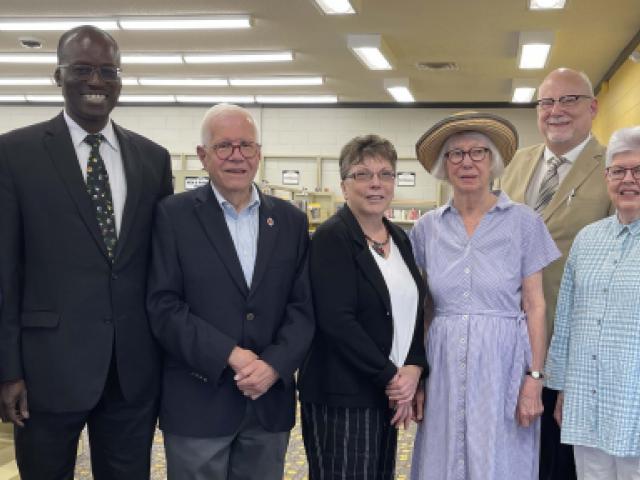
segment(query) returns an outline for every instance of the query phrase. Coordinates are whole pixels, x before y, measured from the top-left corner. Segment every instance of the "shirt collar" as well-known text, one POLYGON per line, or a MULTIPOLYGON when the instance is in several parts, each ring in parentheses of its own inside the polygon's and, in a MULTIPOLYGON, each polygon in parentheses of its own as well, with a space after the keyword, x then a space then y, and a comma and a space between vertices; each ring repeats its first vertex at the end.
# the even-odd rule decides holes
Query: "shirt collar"
MULTIPOLYGON (((76 148, 84 143, 84 140, 89 133, 87 132, 67 114, 66 110, 63 110, 63 115, 66 123, 69 129, 73 145, 76 148)), ((110 118, 103 129, 99 133, 103 135, 108 145, 116 152, 119 150, 116 136, 110 118)))
MULTIPOLYGON (((226 211, 230 213, 234 212, 236 216, 239 212, 236 212, 235 208, 219 191, 216 187, 213 182, 210 182, 211 187, 216 198, 221 207, 226 211)), ((257 190, 256 186, 252 182, 251 189, 251 197, 246 207, 240 213, 251 210, 252 209, 256 209, 260 204, 260 197, 257 190)))
POLYGON ((614 236, 618 237, 628 230, 631 235, 635 237, 640 235, 640 219, 636 220, 629 224, 622 224, 619 220, 617 214, 612 215, 613 220, 613 224, 614 236))
MULTIPOLYGON (((586 139, 575 147, 561 156, 561 157, 565 158, 567 162, 571 165, 575 162, 582 151, 591 138, 590 132, 586 139)), ((544 153, 543 157, 545 162, 549 162, 550 159, 556 157, 556 156, 549 148, 545 146, 544 153)))
MULTIPOLYGON (((508 196, 504 191, 495 190, 491 192, 497 196, 497 203, 488 211, 490 212, 494 210, 505 210, 509 208, 515 204, 508 196)), ((441 217, 447 212, 452 211, 457 211, 453 205, 453 196, 438 212, 441 217)))

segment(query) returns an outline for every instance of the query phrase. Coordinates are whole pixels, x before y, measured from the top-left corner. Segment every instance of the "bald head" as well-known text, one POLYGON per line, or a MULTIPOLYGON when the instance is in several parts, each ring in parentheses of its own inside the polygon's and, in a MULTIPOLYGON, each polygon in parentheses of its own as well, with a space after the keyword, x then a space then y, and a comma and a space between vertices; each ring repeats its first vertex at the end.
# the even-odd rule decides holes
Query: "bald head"
POLYGON ((57 54, 58 64, 63 64, 68 63, 68 45, 76 42, 81 43, 93 42, 98 39, 104 43, 111 46, 114 58, 119 66, 120 62, 120 52, 119 47, 116 41, 109 33, 91 25, 82 25, 74 28, 63 33, 59 40, 57 48, 57 54))
POLYGON ((593 119, 597 113, 597 101, 594 97, 592 84, 587 76, 582 72, 568 68, 559 68, 548 74, 541 84, 538 90, 538 99, 553 99, 552 107, 538 106, 538 127, 540 132, 544 137, 546 146, 556 155, 564 155, 587 139, 590 133, 593 119), (564 97, 576 97, 571 101, 562 103, 558 100, 564 97))

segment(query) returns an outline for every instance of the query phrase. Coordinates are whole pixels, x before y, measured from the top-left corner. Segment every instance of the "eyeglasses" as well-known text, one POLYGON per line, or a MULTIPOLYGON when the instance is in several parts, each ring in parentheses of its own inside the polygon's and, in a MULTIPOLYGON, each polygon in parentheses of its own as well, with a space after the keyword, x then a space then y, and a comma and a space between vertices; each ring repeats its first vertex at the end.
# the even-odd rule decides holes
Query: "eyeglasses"
POLYGON ((221 160, 226 160, 231 157, 236 149, 240 152, 241 156, 246 159, 252 158, 257 154, 260 147, 260 144, 248 141, 243 141, 237 144, 234 144, 230 142, 222 142, 215 144, 209 146, 221 160))
POLYGON ((447 152, 444 155, 445 158, 455 165, 460 164, 463 160, 465 155, 468 155, 472 161, 477 162, 483 161, 491 149, 484 147, 475 147, 466 151, 461 149, 454 149, 447 152))
POLYGON ((106 81, 115 81, 119 79, 121 72, 121 68, 114 66, 98 66, 82 64, 63 64, 58 66, 58 68, 66 68, 74 78, 81 80, 87 80, 97 71, 102 79, 106 81))
POLYGON ((623 167, 608 167, 606 170, 607 176, 608 174, 609 179, 618 181, 623 180, 626 176, 626 172, 629 171, 631 172, 632 176, 635 180, 640 180, 640 165, 635 166, 627 168, 623 167))
POLYGON ((368 170, 359 170, 346 175, 345 175, 344 179, 350 178, 359 183, 367 183, 372 181, 375 175, 381 182, 388 183, 393 182, 396 177, 396 173, 392 171, 387 170, 383 170, 376 173, 368 170))
POLYGON ((570 108, 576 105, 580 99, 584 98, 587 99, 592 99, 592 97, 588 95, 582 95, 575 94, 571 95, 565 95, 561 96, 557 99, 551 98, 543 98, 539 99, 535 102, 540 109, 545 110, 551 110, 556 102, 562 107, 570 108))

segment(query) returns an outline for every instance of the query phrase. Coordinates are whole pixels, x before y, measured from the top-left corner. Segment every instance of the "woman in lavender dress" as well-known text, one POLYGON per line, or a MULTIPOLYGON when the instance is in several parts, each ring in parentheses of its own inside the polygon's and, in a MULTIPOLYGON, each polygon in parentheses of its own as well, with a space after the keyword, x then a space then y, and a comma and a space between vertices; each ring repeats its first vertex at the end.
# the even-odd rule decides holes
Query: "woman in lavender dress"
POLYGON ((418 265, 425 273, 433 300, 433 313, 426 338, 427 358, 432 371, 423 391, 426 396, 416 406, 418 419, 424 414, 415 442, 412 467, 412 479, 537 480, 539 416, 542 412, 541 393, 545 351, 544 304, 541 270, 560 255, 541 218, 528 207, 511 201, 504 193, 490 191, 490 185, 511 158, 517 145, 517 133, 511 124, 496 115, 468 112, 451 116, 436 124, 420 138, 416 146, 418 158, 426 169, 437 178, 448 181, 453 191, 453 198, 448 204, 425 215, 417 222, 410 235, 418 265))

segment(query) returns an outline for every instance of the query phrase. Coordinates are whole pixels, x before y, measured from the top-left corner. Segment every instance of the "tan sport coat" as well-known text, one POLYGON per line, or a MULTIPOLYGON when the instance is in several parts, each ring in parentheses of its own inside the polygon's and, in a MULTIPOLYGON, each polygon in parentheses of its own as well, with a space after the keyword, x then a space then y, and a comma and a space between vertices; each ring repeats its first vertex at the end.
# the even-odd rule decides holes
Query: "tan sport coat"
MULTIPOLYGON (((551 200, 542 213, 542 217, 551 235, 563 255, 543 270, 543 285, 546 304, 546 329, 548 345, 552 334, 557 298, 565 263, 574 238, 578 231, 585 226, 611 214, 613 210, 607 191, 604 175, 605 163, 605 149, 593 136, 574 163, 551 200)), ((526 190, 544 151, 544 143, 518 150, 500 180, 501 189, 514 201, 524 203, 526 190)))

